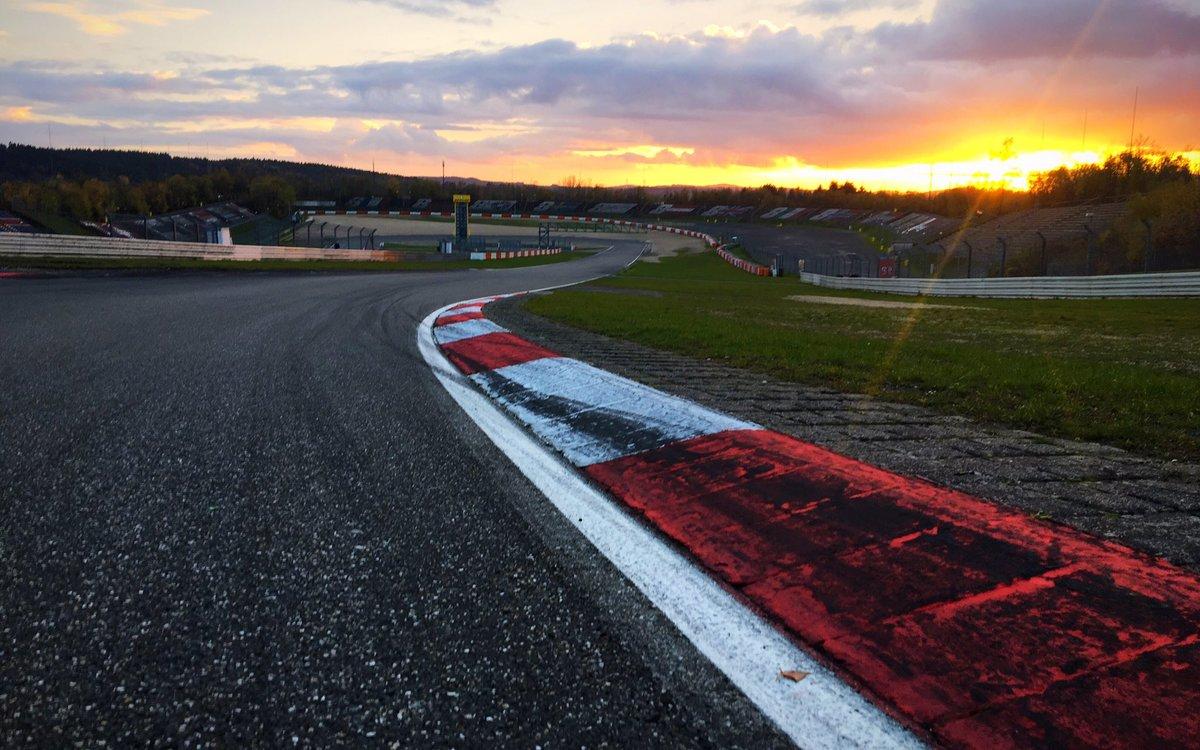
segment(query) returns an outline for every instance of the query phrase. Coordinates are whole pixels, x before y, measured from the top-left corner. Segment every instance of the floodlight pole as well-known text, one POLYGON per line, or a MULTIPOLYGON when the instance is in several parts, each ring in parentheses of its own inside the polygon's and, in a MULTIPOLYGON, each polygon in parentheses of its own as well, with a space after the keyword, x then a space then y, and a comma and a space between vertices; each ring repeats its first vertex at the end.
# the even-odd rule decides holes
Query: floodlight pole
POLYGON ((1096 234, 1086 222, 1084 228, 1087 235, 1087 244, 1086 275, 1093 275, 1094 257, 1094 251, 1096 234))

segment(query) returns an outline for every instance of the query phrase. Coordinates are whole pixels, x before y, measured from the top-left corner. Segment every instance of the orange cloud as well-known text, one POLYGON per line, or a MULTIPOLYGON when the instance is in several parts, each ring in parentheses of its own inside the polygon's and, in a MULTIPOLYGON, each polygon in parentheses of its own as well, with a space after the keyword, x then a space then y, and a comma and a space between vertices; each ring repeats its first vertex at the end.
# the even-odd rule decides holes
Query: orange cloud
POLYGON ((91 11, 88 3, 58 2, 36 2, 25 5, 26 9, 35 12, 59 16, 75 22, 85 34, 96 36, 117 36, 128 32, 128 24, 136 24, 154 26, 162 26, 175 21, 191 21, 207 15, 209 11, 197 8, 173 7, 147 3, 131 10, 106 15, 91 11))

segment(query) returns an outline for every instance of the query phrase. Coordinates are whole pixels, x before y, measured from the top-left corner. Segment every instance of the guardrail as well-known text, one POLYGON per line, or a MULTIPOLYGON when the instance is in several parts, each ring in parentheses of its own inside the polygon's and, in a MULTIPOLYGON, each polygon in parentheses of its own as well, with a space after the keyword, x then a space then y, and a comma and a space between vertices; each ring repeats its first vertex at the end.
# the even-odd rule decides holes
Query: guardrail
POLYGON ((1200 272, 1179 272, 1075 277, 1017 277, 942 279, 894 279, 837 277, 801 272, 800 277, 805 282, 834 289, 869 291, 909 295, 1004 298, 1200 297, 1200 272))
POLYGON ((102 237, 37 234, 0 234, 0 255, 16 255, 50 257, 152 257, 185 259, 250 261, 259 260, 311 260, 396 261, 404 258, 404 253, 394 251, 333 249, 247 245, 228 245, 102 237))

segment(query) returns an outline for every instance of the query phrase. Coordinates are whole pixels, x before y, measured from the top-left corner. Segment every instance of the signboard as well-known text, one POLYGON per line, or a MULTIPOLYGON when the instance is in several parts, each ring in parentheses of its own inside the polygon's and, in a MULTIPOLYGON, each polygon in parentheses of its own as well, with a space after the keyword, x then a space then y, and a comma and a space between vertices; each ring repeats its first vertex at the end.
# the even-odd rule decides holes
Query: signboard
POLYGON ((879 260, 878 273, 878 278, 896 278, 897 262, 895 258, 883 258, 879 260))
POLYGON ((454 209, 455 241, 465 241, 469 234, 469 207, 471 199, 469 195, 457 194, 453 195, 454 209))

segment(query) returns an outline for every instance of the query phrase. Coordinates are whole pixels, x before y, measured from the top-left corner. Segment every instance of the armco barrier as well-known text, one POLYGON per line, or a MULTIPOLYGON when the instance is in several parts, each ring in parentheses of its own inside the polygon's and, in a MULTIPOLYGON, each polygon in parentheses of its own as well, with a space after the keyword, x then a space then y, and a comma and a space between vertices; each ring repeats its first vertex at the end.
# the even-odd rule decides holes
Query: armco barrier
POLYGON ((247 245, 226 245, 104 237, 34 234, 0 234, 0 255, 18 255, 48 257, 150 257, 207 260, 316 260, 397 261, 405 254, 391 251, 308 248, 247 245))
POLYGON ((836 277, 810 273, 800 273, 802 280, 808 283, 835 289, 868 291, 912 295, 1004 298, 1093 298, 1116 297, 1200 297, 1200 272, 1180 272, 1076 277, 1036 277, 937 279, 893 279, 836 277))
POLYGON ((771 276, 771 268, 738 257, 729 252, 723 245, 716 249, 717 254, 734 267, 757 276, 771 276))

